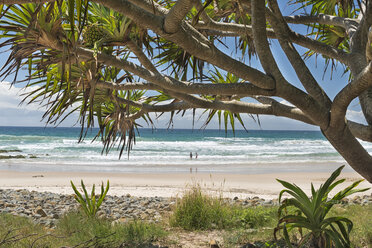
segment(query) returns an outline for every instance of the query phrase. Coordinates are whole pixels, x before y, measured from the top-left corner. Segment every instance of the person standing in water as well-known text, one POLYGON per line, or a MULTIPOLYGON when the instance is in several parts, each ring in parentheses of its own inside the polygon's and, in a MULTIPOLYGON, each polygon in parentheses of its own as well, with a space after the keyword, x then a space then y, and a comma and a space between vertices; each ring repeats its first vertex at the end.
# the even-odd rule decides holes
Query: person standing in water
POLYGON ((192 155, 193 156, 191 151, 190 154, 190 159, 192 159, 192 155))

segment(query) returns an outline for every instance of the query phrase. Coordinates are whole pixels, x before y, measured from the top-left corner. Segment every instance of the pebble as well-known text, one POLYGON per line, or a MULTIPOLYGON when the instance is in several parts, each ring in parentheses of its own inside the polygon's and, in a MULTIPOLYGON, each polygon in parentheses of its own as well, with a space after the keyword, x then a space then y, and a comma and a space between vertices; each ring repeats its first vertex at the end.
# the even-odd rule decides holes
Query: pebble
MULTIPOLYGON (((58 220, 66 213, 79 209, 79 205, 75 200, 73 195, 67 195, 45 192, 30 191, 23 189, 18 190, 6 189, 0 189, 0 213, 10 213, 15 215, 31 217, 37 223, 43 224, 48 227, 53 228, 58 220)), ((176 199, 163 197, 138 197, 128 194, 121 196, 113 196, 107 195, 96 216, 105 217, 111 219, 113 224, 118 223, 124 223, 130 220, 143 220, 153 222, 161 222, 163 217, 168 215, 167 213, 173 209, 176 203, 176 199)), ((244 207, 261 206, 274 206, 279 204, 277 199, 269 200, 262 199, 258 197, 254 197, 243 199, 236 197, 224 199, 228 204, 235 205, 239 205, 244 207)), ((352 204, 367 205, 372 204, 372 193, 371 195, 357 196, 342 200, 340 204, 352 204)))

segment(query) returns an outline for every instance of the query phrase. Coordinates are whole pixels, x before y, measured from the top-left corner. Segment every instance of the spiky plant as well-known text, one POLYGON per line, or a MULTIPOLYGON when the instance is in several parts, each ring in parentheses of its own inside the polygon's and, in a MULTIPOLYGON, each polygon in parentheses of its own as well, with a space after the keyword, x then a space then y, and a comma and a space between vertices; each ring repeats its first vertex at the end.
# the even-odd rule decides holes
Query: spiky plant
POLYGON ((311 197, 308 197, 301 188, 296 185, 277 179, 286 189, 282 190, 279 195, 280 206, 278 210, 279 218, 279 222, 274 232, 274 236, 279 230, 283 230, 283 234, 288 246, 292 247, 288 232, 297 229, 301 235, 301 239, 299 243, 299 247, 306 247, 310 242, 316 248, 347 248, 351 246, 349 237, 353 224, 349 219, 339 216, 329 216, 328 214, 332 207, 346 197, 358 192, 363 192, 370 188, 358 189, 354 189, 364 180, 359 180, 344 189, 340 191, 331 198, 329 196, 330 192, 338 185, 344 182, 345 178, 335 181, 340 174, 344 166, 342 166, 335 170, 325 183, 320 186, 317 191, 311 183, 311 197), (287 193, 293 197, 282 200, 283 193, 287 193), (295 209, 295 213, 287 212, 289 206, 295 209), (307 229, 307 233, 304 232, 307 229))
POLYGON ((107 152, 117 144, 120 151, 120 157, 126 147, 129 151, 135 139, 136 119, 143 117, 147 121, 153 122, 147 114, 139 114, 141 109, 137 107, 130 106, 127 102, 145 101, 145 91, 139 90, 110 90, 101 86, 106 82, 129 82, 134 79, 127 71, 103 64, 97 61, 88 60, 76 56, 74 51, 83 45, 98 52, 97 44, 100 52, 128 57, 129 53, 125 46, 125 37, 138 36, 138 29, 123 15, 96 4, 91 4, 87 1, 57 1, 45 4, 35 4, 13 5, 3 9, 2 15, 5 17, 0 20, 0 31, 4 40, 0 47, 11 46, 12 52, 2 71, 2 76, 6 77, 14 73, 13 83, 24 82, 24 79, 18 80, 18 71, 25 66, 28 70, 27 85, 33 89, 24 95, 24 102, 30 103, 34 102, 45 106, 47 110, 43 116, 47 123, 57 125, 68 116, 75 112, 79 113, 79 120, 82 127, 79 141, 83 140, 88 129, 94 126, 96 119, 100 128, 96 138, 100 138, 104 145, 103 151, 107 152))

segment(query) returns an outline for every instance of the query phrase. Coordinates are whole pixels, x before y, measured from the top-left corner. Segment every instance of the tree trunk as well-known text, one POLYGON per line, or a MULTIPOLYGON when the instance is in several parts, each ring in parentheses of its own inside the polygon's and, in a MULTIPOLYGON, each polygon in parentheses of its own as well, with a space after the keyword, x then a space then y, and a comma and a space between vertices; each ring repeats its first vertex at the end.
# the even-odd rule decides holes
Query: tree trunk
POLYGON ((368 89, 359 96, 359 98, 362 110, 366 120, 369 125, 372 125, 372 89, 368 89))
POLYGON ((330 127, 326 130, 321 130, 325 136, 333 146, 341 155, 348 163, 353 169, 368 181, 372 184, 372 158, 364 148, 352 134, 344 122, 341 127, 330 127))

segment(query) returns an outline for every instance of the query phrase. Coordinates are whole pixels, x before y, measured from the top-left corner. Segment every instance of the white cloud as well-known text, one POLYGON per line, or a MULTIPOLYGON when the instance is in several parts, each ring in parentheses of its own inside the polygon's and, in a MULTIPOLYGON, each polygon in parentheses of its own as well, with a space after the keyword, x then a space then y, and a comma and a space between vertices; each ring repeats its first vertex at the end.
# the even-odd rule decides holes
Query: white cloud
MULTIPOLYGON (((45 123, 41 121, 43 115, 46 109, 39 106, 41 105, 34 103, 29 104, 23 103, 25 104, 20 105, 20 103, 24 97, 22 94, 30 92, 38 88, 36 86, 32 86, 25 89, 20 88, 16 87, 11 87, 11 84, 7 82, 0 82, 0 126, 44 126, 45 123)), ((77 119, 76 115, 71 117, 67 119, 61 126, 70 126, 74 125, 77 119)))
POLYGON ((35 86, 31 86, 26 89, 22 88, 18 88, 13 86, 8 82, 1 82, 0 85, 0 109, 1 109, 7 108, 24 109, 32 111, 38 110, 42 110, 39 105, 35 103, 27 104, 25 103, 20 106, 20 104, 24 97, 22 94, 26 94, 38 88, 35 86))
POLYGON ((347 110, 346 117, 349 120, 364 124, 367 124, 363 114, 361 110, 359 111, 351 110, 347 110))

